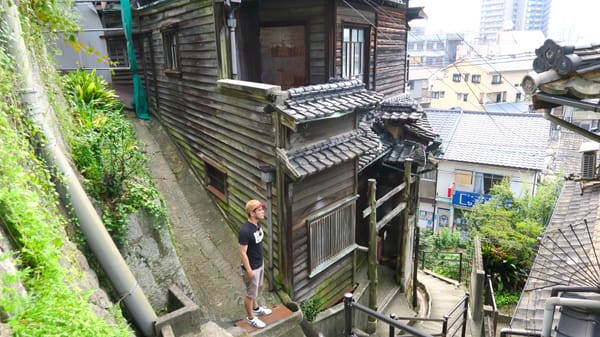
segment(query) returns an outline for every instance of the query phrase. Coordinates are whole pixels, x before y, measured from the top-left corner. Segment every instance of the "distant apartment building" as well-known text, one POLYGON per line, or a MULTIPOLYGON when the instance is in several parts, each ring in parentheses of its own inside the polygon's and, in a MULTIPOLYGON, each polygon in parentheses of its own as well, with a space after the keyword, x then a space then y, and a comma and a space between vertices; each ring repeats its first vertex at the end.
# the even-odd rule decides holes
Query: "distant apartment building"
POLYGON ((466 37, 462 34, 424 34, 422 27, 415 27, 408 36, 408 49, 409 65, 412 67, 443 67, 456 61, 456 52, 457 46, 461 45, 465 39, 472 39, 472 37, 466 37))
POLYGON ((518 30, 538 30, 543 32, 545 36, 547 35, 551 4, 551 0, 481 0, 480 30, 480 38, 484 41, 492 41, 496 38, 496 34, 501 31, 518 30))
POLYGON ((459 108, 466 110, 486 110, 486 104, 516 103, 528 100, 523 91, 520 84, 523 78, 531 68, 535 54, 530 54, 493 57, 470 57, 459 60, 435 73, 429 80, 429 95, 431 99, 430 107, 442 109, 459 108))

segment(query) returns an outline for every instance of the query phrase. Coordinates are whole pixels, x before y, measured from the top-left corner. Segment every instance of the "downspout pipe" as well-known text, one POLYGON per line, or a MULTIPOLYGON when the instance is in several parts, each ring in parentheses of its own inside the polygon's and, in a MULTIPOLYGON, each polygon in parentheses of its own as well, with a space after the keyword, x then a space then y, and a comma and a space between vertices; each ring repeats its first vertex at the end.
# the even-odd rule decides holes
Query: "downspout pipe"
POLYGON ((579 299, 568 298, 560 297, 551 297, 545 302, 543 325, 541 336, 546 337, 550 337, 550 334, 554 318, 554 310, 557 305, 570 307, 574 307, 587 308, 599 310, 600 308, 600 301, 595 300, 579 299))
POLYGON ((155 336, 154 324, 157 318, 155 313, 106 229, 89 198, 79 182, 67 158, 58 145, 52 129, 53 124, 50 119, 49 104, 42 85, 33 72, 33 66, 30 60, 22 34, 17 6, 14 2, 11 6, 7 0, 2 0, 2 6, 7 12, 6 18, 10 36, 8 48, 15 61, 16 71, 22 75, 24 88, 22 98, 29 110, 29 117, 33 124, 41 130, 45 138, 42 154, 48 165, 57 168, 58 172, 62 174, 65 192, 71 202, 75 213, 79 221, 81 230, 85 236, 91 249, 130 313, 136 324, 146 337, 155 336))
POLYGON ((228 13, 227 25, 230 31, 230 39, 231 59, 231 63, 232 79, 238 79, 238 70, 237 53, 236 34, 237 20, 235 16, 236 11, 242 0, 226 0, 225 2, 228 13))

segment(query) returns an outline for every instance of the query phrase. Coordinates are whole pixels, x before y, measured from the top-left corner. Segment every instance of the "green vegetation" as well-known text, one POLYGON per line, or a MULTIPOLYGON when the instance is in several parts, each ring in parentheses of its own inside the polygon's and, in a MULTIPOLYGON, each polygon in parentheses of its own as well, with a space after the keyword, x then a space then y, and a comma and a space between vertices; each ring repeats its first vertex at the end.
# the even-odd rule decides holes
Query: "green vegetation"
POLYGON ((515 197, 510 189, 510 183, 506 180, 494 186, 490 193, 492 197, 486 202, 475 205, 467 215, 468 223, 472 236, 478 236, 482 238, 482 248, 483 260, 486 273, 491 276, 495 287, 499 292, 506 291, 510 292, 521 291, 537 252, 537 237, 542 233, 546 226, 557 198, 561 183, 561 179, 556 179, 553 183, 540 186, 535 196, 515 197))
MULTIPOLYGON (((37 158, 36 151, 44 140, 39 131, 26 119, 27 107, 22 106, 19 94, 23 85, 11 56, 7 54, 9 37, 5 25, 0 25, 0 122, 0 223, 16 250, 0 254, 0 261, 10 259, 18 269, 15 273, 5 272, 0 275, 0 316, 10 327, 14 336, 129 336, 133 333, 117 305, 110 308, 109 317, 99 317, 90 306, 91 290, 80 289, 81 273, 70 250, 66 248, 70 240, 65 230, 68 224, 78 224, 65 213, 54 184, 62 183, 54 174, 56 170, 37 158)), ((155 188, 145 168, 146 159, 136 143, 134 130, 122 114, 122 106, 115 96, 94 73, 78 72, 60 79, 47 53, 47 40, 65 36, 75 48, 84 48, 76 39, 77 26, 72 16, 73 8, 69 1, 20 1, 18 6, 23 34, 31 56, 39 72, 68 144, 74 153, 73 158, 84 177, 84 186, 102 212, 102 217, 116 242, 122 244, 127 233, 126 216, 142 207, 166 222, 166 213, 162 198, 155 188)), ((5 23, 7 13, 0 7, 0 19, 5 23)), ((85 53, 94 53, 88 47, 85 53)))
POLYGON ((64 243, 67 239, 64 230, 65 218, 61 215, 56 193, 51 182, 50 170, 37 159, 30 143, 31 131, 23 116, 25 109, 20 105, 19 97, 15 95, 20 87, 17 76, 12 70, 12 59, 0 48, 0 97, 0 149, 0 221, 9 234, 12 242, 19 250, 18 254, 4 253, 0 259, 14 258, 20 270, 16 273, 3 273, 0 283, 0 309, 9 315, 8 322, 14 336, 130 336, 129 327, 116 307, 111 311, 117 323, 110 323, 95 315, 89 304, 90 293, 82 290, 75 285, 78 279, 77 271, 65 269, 60 260, 69 260, 71 256, 65 256, 64 243), (24 291, 17 291, 19 282, 25 286, 24 291))
POLYGON ((452 231, 447 228, 443 228, 435 233, 429 229, 422 230, 420 236, 420 259, 421 267, 432 271, 437 274, 457 280, 460 279, 464 281, 470 270, 469 264, 470 258, 470 242, 461 239, 460 233, 456 231, 452 231))
POLYGON ((127 216, 139 209, 145 209, 154 216, 163 219, 163 223, 168 222, 163 200, 150 178, 146 168, 147 159, 141 151, 132 126, 122 114, 123 105, 117 98, 114 91, 108 88, 106 82, 96 75, 94 71, 88 72, 79 70, 63 76, 63 85, 65 96, 73 114, 74 127, 75 133, 69 142, 73 153, 73 160, 85 179, 84 186, 88 194, 100 203, 102 210, 102 219, 116 244, 121 248, 125 242, 128 231, 127 216))
POLYGON ((310 322, 314 321, 314 320, 320 311, 321 301, 317 299, 313 298, 311 298, 304 300, 301 304, 301 310, 305 319, 310 322))

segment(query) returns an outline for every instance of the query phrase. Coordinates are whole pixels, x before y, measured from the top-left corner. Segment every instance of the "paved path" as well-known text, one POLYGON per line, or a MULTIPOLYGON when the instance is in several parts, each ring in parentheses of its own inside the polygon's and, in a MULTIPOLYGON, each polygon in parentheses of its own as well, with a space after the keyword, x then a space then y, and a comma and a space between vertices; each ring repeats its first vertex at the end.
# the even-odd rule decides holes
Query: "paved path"
MULTIPOLYGON (((429 303, 422 292, 418 292, 420 312, 415 313, 406 298, 406 294, 401 292, 395 293, 393 298, 385 308, 381 310, 382 314, 388 316, 393 313, 400 317, 410 317, 414 316, 434 318, 442 318, 451 311, 464 296, 467 291, 461 286, 457 286, 442 280, 419 270, 417 277, 419 282, 425 285, 430 297, 429 303)), ((412 326, 423 332, 431 334, 439 334, 442 330, 442 322, 419 321, 412 326)), ((382 322, 378 322, 376 337, 389 337, 389 325, 382 322)), ((466 331, 466 336, 472 336, 469 325, 466 331)), ((409 320, 400 320, 400 322, 407 324, 409 320)), ((454 335, 461 336, 460 330, 454 335)), ((449 331, 454 332, 454 330, 449 331)))
MULTIPOLYGON (((418 280, 425 285, 429 294, 431 306, 429 316, 431 318, 441 318, 450 313, 463 298, 467 291, 464 287, 455 285, 442 280, 429 274, 419 271, 418 276, 418 280)), ((421 321, 414 326, 423 330, 423 331, 432 334, 442 332, 442 322, 421 321)), ((460 328, 457 324, 455 327, 448 327, 449 336, 461 336, 461 332, 460 328)), ((457 318, 458 315, 462 315, 464 304, 461 305, 450 318, 450 320, 457 318)), ((466 335, 471 337, 470 329, 467 328, 466 335)))
MULTIPOLYGON (((174 145, 158 121, 148 122, 135 118, 131 118, 139 138, 145 145, 145 150, 149 159, 148 165, 154 182, 166 201, 168 215, 172 224, 172 231, 180 261, 194 294, 194 300, 200 307, 203 319, 213 321, 225 328, 232 326, 234 322, 245 316, 243 305, 244 291, 240 273, 237 237, 231 230, 201 184, 197 180, 184 160, 180 152, 174 145)), ((278 303, 272 293, 264 291, 262 302, 271 305, 278 303)))

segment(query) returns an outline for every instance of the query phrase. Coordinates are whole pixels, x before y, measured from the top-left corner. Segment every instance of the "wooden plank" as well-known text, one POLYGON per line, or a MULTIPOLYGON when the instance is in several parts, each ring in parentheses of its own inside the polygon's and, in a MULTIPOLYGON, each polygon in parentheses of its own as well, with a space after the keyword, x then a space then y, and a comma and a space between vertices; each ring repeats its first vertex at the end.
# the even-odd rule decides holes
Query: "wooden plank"
POLYGON ((377 222, 376 230, 378 231, 379 230, 385 225, 393 218, 399 214, 406 208, 407 204, 406 202, 401 202, 391 211, 386 214, 381 220, 377 222))
MULTIPOLYGON (((404 182, 399 185, 395 187, 387 193, 384 196, 377 200, 376 205, 376 209, 392 197, 403 190, 406 186, 406 182, 404 182)), ((365 218, 370 215, 372 211, 370 206, 364 210, 363 211, 363 218, 365 218)))

